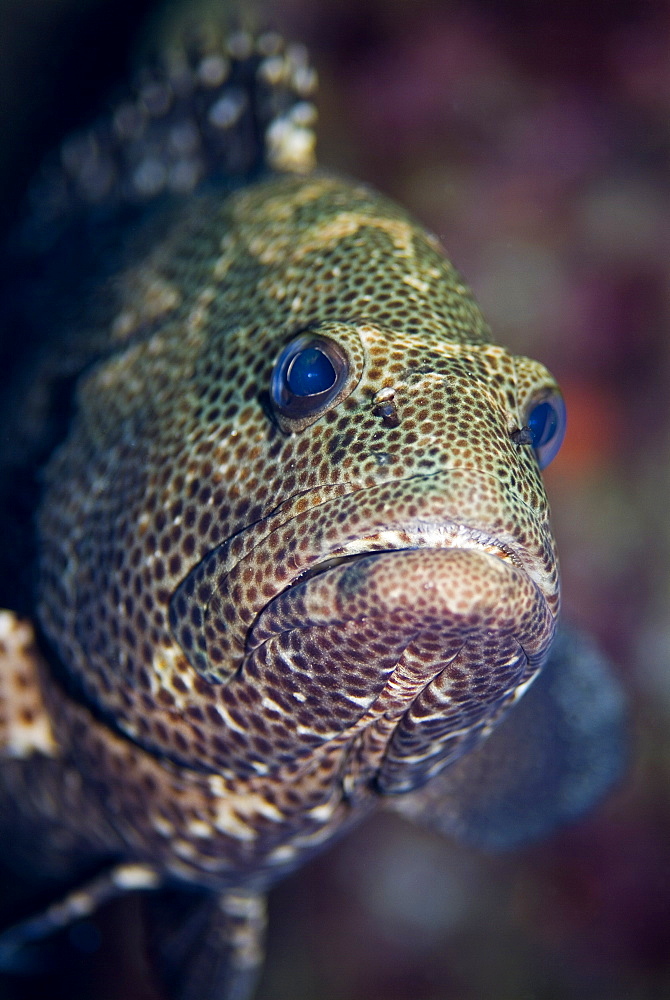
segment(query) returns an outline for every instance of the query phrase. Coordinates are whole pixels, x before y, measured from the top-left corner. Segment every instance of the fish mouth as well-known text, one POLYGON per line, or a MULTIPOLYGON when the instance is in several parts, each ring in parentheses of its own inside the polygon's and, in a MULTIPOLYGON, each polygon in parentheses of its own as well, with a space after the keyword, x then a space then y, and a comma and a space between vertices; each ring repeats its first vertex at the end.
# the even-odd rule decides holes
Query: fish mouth
POLYGON ((316 564, 263 609, 249 632, 244 673, 275 688, 283 675, 299 705, 294 732, 297 742, 314 747, 349 743, 344 781, 352 795, 356 787, 374 785, 379 793, 396 794, 417 788, 486 736, 506 709, 532 681, 547 657, 556 623, 540 590, 508 554, 486 546, 381 550, 338 557, 316 564))
POLYGON ((254 755, 251 736, 238 751, 231 738, 227 760, 241 773, 266 774, 281 766, 339 750, 347 762, 343 780, 349 790, 372 783, 384 795, 415 789, 484 736, 505 709, 533 679, 547 656, 554 635, 558 590, 553 548, 542 527, 518 510, 518 538, 508 529, 509 515, 485 517, 494 508, 489 477, 468 478, 426 483, 419 503, 411 484, 399 483, 333 498, 272 526, 260 525, 255 545, 248 537, 233 540, 235 551, 216 550, 193 571, 175 594, 171 607, 171 630, 202 678, 223 685, 239 742, 262 726, 262 753, 254 755), (484 512, 468 523, 447 515, 462 501, 467 487, 471 507, 484 512))
POLYGON ((470 470, 453 469, 438 475, 411 478, 340 493, 337 487, 320 488, 287 500, 273 513, 246 528, 206 555, 181 583, 170 601, 170 624, 174 636, 194 668, 209 681, 228 681, 242 664, 247 652, 247 637, 258 614, 281 593, 321 573, 344 558, 415 549, 465 549, 487 553, 524 571, 541 590, 554 614, 558 612, 559 588, 553 539, 545 522, 541 523, 529 507, 516 497, 512 511, 501 500, 500 483, 491 475, 470 470), (213 622, 218 623, 219 642, 212 641, 213 622))
POLYGON ((349 544, 347 552, 340 555, 334 555, 298 573, 288 586, 291 587, 304 582, 337 566, 377 553, 389 553, 403 551, 412 551, 424 548, 472 549, 487 553, 522 568, 523 564, 520 558, 509 545, 489 539, 484 533, 455 523, 437 525, 420 525, 402 532, 380 532, 371 537, 364 537, 349 544))
POLYGON ((244 529, 205 556, 176 589, 170 604, 170 626, 195 670, 210 681, 228 680, 240 666, 247 652, 247 637, 254 621, 267 604, 289 588, 322 573, 342 559, 382 552, 421 549, 464 549, 487 553, 524 571, 542 591, 554 614, 558 614, 559 590, 553 539, 546 524, 540 523, 528 506, 516 498, 513 510, 505 510, 499 483, 493 476, 471 470, 452 469, 438 475, 410 478, 343 493, 333 486, 293 497, 270 515, 244 529), (212 643, 212 628, 206 628, 207 619, 219 621, 220 644, 212 643), (195 628, 179 629, 187 616, 195 628))

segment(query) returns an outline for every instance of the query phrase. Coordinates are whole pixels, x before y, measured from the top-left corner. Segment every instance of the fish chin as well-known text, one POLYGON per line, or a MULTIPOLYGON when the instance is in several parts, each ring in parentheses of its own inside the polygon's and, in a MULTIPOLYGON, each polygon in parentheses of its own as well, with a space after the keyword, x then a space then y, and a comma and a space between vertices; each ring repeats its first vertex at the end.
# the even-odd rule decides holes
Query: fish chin
POLYGON ((554 617, 540 589, 509 556, 474 547, 443 547, 374 552, 328 561, 286 589, 260 613, 249 634, 243 672, 258 679, 268 676, 284 682, 300 706, 309 705, 313 728, 303 726, 301 736, 320 744, 333 741, 351 743, 344 782, 352 796, 356 788, 375 786, 378 792, 390 795, 418 787, 485 736, 505 710, 532 681, 546 657, 554 634, 554 617))

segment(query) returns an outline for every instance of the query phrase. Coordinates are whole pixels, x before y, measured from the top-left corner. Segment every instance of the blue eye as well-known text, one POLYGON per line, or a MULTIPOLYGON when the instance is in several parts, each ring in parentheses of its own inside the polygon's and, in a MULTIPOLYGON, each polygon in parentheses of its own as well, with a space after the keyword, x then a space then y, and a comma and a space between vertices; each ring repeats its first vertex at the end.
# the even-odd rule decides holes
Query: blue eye
POLYGON ((567 418, 565 403, 559 393, 554 394, 536 404, 528 413, 527 424, 531 437, 531 443, 536 453, 540 468, 545 468, 553 459, 559 451, 565 434, 567 418))
POLYGON ((287 371, 286 379, 289 389, 295 396, 302 397, 319 394, 328 390, 335 384, 337 376, 333 365, 325 353, 317 347, 311 346, 299 351, 294 355, 287 371))
POLYGON ((329 338, 303 334, 286 346, 276 362, 272 377, 270 393, 273 405, 279 414, 296 422, 290 428, 298 430, 305 420, 309 422, 336 402, 349 376, 350 366, 346 355, 339 345, 329 338))

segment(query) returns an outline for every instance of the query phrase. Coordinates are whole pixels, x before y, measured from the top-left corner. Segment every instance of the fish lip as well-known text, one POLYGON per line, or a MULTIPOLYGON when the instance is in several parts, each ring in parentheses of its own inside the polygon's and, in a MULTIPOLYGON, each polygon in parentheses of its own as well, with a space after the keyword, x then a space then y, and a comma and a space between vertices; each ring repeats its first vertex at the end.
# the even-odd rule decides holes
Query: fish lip
MULTIPOLYGON (((297 572, 267 604, 260 608, 249 626, 245 642, 246 653, 254 648, 253 638, 255 628, 262 620, 269 606, 283 595, 345 563, 353 563, 374 556, 421 550, 433 551, 439 549, 446 551, 471 550, 493 556, 509 564, 532 579, 527 566, 512 547, 481 530, 450 519, 443 519, 438 522, 416 519, 413 525, 401 530, 383 530, 373 535, 364 536, 340 547, 334 547, 326 557, 297 572), (415 544, 382 544, 391 535, 406 535, 408 542, 414 536, 415 544)), ((547 603, 547 597, 543 593, 543 599, 547 603)))
MULTIPOLYGON (((498 481, 496 476, 483 470, 457 467, 450 467, 436 471, 359 485, 343 482, 315 485, 287 497, 257 520, 242 526, 221 544, 227 551, 227 572, 231 572, 255 548, 276 532, 285 530, 290 523, 317 509, 327 509, 330 504, 364 498, 372 492, 413 481, 429 483, 463 473, 485 480, 498 481)), ((334 542, 325 558, 332 559, 342 555, 369 554, 376 551, 418 548, 473 547, 488 549, 501 558, 510 560, 537 580, 530 566, 534 556, 524 557, 525 545, 517 546, 495 535, 448 514, 421 516, 420 512, 408 518, 408 524, 366 532, 364 527, 360 538, 339 546, 334 542), (444 538, 458 535, 458 544, 444 542, 444 538), (380 540, 389 537, 388 544, 379 544, 380 540)), ((517 494, 515 500, 529 519, 539 527, 543 547, 554 549, 553 535, 548 523, 541 523, 532 507, 517 494)), ((313 568, 313 564, 303 568, 296 566, 291 578, 281 590, 300 579, 313 568)), ((212 554, 212 550, 203 555, 201 562, 212 554)))
POLYGON ((282 592, 325 572, 342 563, 378 554, 423 549, 472 549, 489 554, 511 563, 523 572, 527 572, 527 568, 513 547, 480 530, 452 520, 445 520, 438 524, 430 521, 417 521, 418 531, 410 527, 401 530, 383 531, 369 535, 341 547, 341 552, 336 548, 327 557, 297 573, 282 592), (383 536, 396 536, 399 542, 402 535, 407 535, 407 544, 378 544, 385 540, 383 536), (362 545, 375 539, 375 544, 362 545), (415 533, 415 544, 410 544, 415 533))
MULTIPOLYGON (((421 511, 422 500, 418 500, 419 511, 407 512, 406 519, 390 511, 391 527, 379 523, 361 524, 359 534, 324 539, 324 548, 317 561, 311 562, 297 554, 285 563, 282 584, 277 590, 278 594, 316 572, 328 562, 344 557, 418 548, 475 548, 509 561, 533 580, 558 612, 560 593, 558 578, 551 580, 543 553, 555 553, 555 544, 550 526, 518 493, 514 498, 529 525, 534 524, 539 531, 535 544, 530 548, 523 539, 516 544, 515 534, 504 528, 498 535, 494 526, 478 526, 439 505, 439 509, 421 511)), ((394 489, 410 481, 438 483, 461 475, 498 483, 496 475, 479 469, 449 467, 435 472, 395 478, 387 481, 356 486, 343 483, 321 484, 302 491, 286 499, 265 516, 232 536, 227 542, 230 558, 226 572, 233 572, 257 545, 263 545, 272 534, 283 531, 291 524, 314 512, 318 508, 326 512, 331 504, 354 503, 378 490, 394 489)))
POLYGON ((243 664, 251 633, 267 608, 276 598, 336 565, 338 561, 411 550, 475 550, 482 555, 490 555, 525 576, 538 589, 554 618, 559 612, 560 590, 553 539, 546 520, 519 498, 496 505, 498 493, 490 487, 479 492, 478 481, 497 481, 496 476, 476 470, 446 469, 435 475, 413 476, 347 490, 344 483, 318 487, 289 498, 266 517, 258 519, 208 552, 192 567, 170 596, 170 628, 175 641, 186 652, 179 635, 180 626, 187 630, 190 648, 195 640, 198 650, 186 656, 193 667, 212 681, 228 677, 243 664), (419 480, 428 485, 415 494, 407 486, 408 480, 419 480), (266 585, 258 586, 257 566, 266 567, 266 585), (209 664, 209 647, 216 648, 218 668, 209 664), (189 608, 198 607, 197 623, 190 623, 189 608), (223 636, 221 646, 216 646, 219 635, 223 636))

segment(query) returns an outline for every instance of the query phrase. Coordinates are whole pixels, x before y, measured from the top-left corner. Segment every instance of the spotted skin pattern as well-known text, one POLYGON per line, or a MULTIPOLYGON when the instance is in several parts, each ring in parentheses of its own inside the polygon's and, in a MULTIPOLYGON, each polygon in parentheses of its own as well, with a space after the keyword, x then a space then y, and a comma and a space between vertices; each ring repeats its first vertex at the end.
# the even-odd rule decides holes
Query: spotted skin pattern
MULTIPOLYGON (((440 765, 538 669, 551 639, 558 600, 557 574, 544 494, 532 449, 515 445, 509 434, 523 425, 530 402, 555 384, 542 366, 492 346, 478 310, 435 244, 400 211, 362 187, 322 176, 273 180, 221 203, 215 198, 189 205, 168 239, 147 264, 168 306, 83 379, 73 433, 47 469, 48 485, 39 523, 43 543, 41 612, 46 631, 89 699, 139 746, 182 765, 215 771, 232 781, 270 775, 277 766, 299 769, 318 749, 346 751, 381 715, 403 721, 391 744, 404 756, 424 755, 440 765), (278 427, 266 395, 274 362, 285 343, 307 328, 335 341, 351 361, 345 397, 308 425, 278 427), (330 559, 407 548, 333 569, 295 588, 290 584, 330 559), (388 429, 373 411, 376 393, 391 388, 401 425, 388 429), (445 702, 432 726, 414 721, 431 698, 411 703, 438 676, 430 695, 445 702), (390 697, 386 681, 404 670, 417 676, 401 696, 390 697), (406 582, 388 607, 396 574, 406 582)), ((135 270, 121 278, 112 330, 134 307, 135 270)), ((431 773, 420 760, 389 786, 409 789, 431 773)), ((273 799, 267 779, 262 794, 273 799)))
MULTIPOLYGON (((533 404, 558 390, 544 366, 496 346, 476 304, 435 239, 395 205, 360 184, 317 173, 278 175, 225 197, 215 189, 185 197, 158 244, 135 254, 104 291, 87 336, 103 347, 101 358, 81 376, 70 433, 48 463, 39 517, 39 622, 58 668, 54 673, 31 643, 29 625, 3 617, 0 747, 20 760, 0 769, 2 793, 22 802, 23 825, 58 833, 57 848, 45 850, 44 865, 66 858, 121 861, 106 881, 93 883, 85 907, 118 891, 184 883, 219 895, 220 942, 232 951, 233 984, 216 981, 220 997, 247 995, 260 954, 258 894, 381 802, 419 789, 484 741, 532 682, 550 653, 559 605, 558 573, 547 503, 535 453, 522 432, 533 404), (271 395, 272 371, 286 346, 305 333, 337 348, 345 366, 342 385, 326 407, 291 415, 277 406, 271 395), (4 696, 14 683, 23 694, 4 696)), ((48 918, 5 939, 5 953, 48 930, 48 918)), ((83 912, 81 895, 60 908, 53 925, 83 912)))

